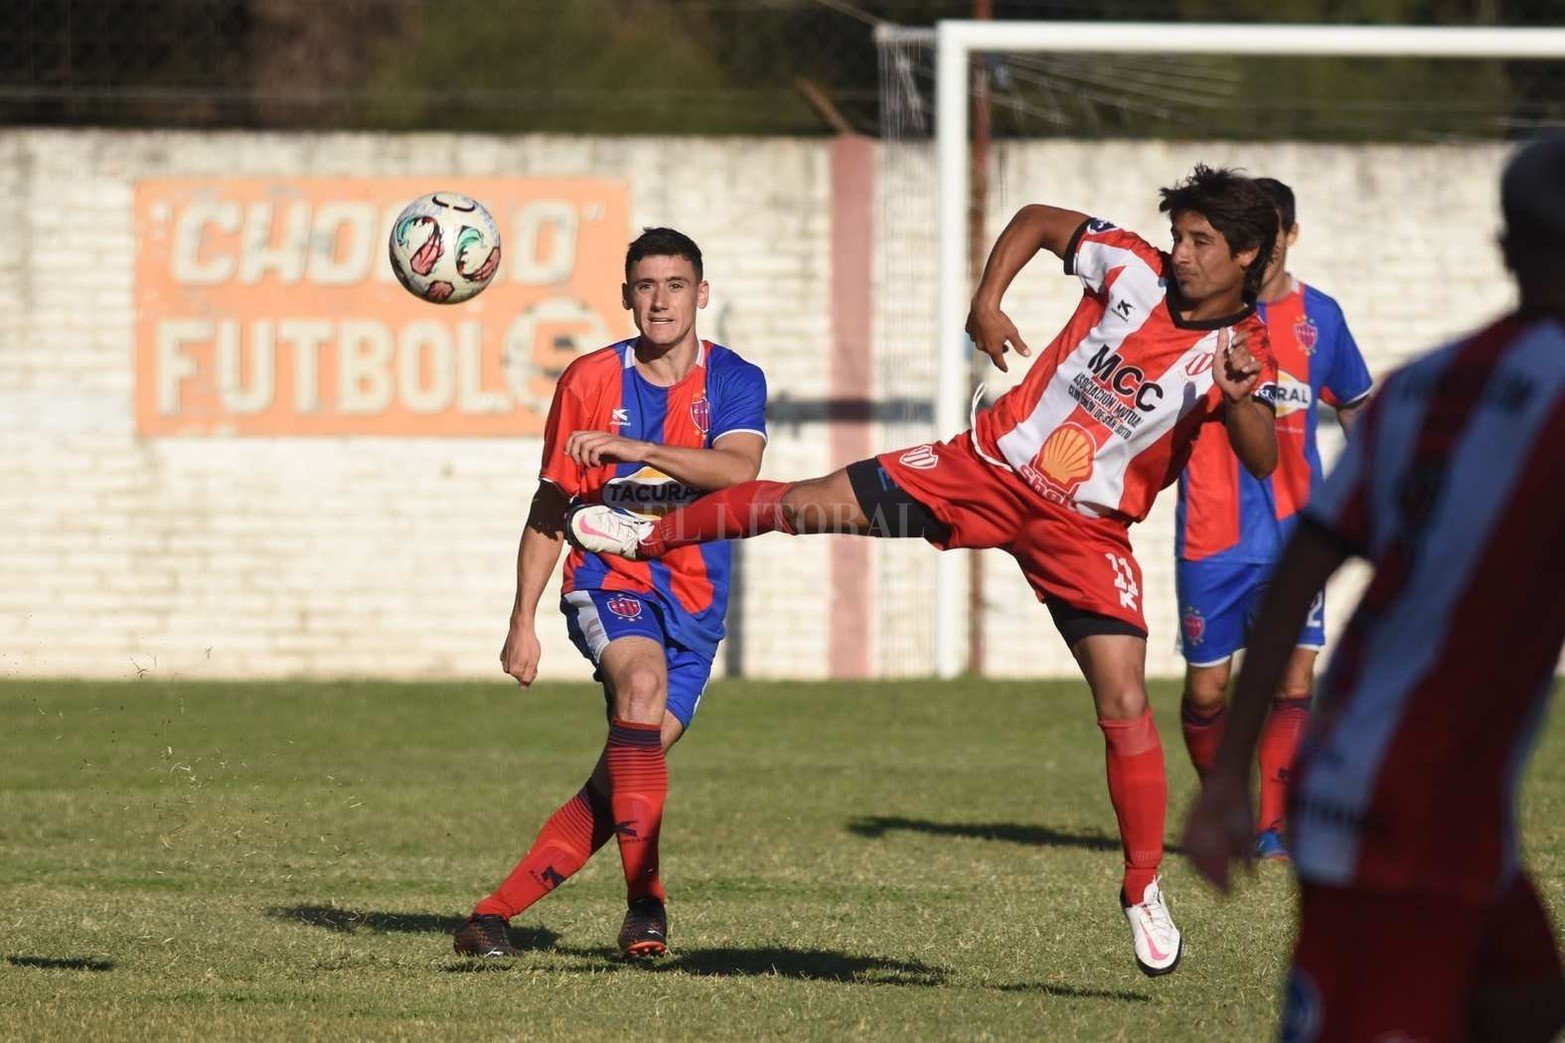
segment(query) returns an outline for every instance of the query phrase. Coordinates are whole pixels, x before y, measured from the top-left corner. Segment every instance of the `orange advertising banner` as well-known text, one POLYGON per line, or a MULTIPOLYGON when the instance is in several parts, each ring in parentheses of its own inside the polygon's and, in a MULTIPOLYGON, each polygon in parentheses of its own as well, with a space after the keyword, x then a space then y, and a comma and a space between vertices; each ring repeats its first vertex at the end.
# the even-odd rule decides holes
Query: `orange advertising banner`
POLYGON ((628 187, 624 182, 586 179, 345 178, 341 179, 173 179, 140 181, 135 189, 136 421, 142 436, 303 436, 336 435, 455 436, 540 434, 558 375, 573 358, 624 335, 630 327, 619 298, 629 223, 628 187), (387 246, 391 223, 408 201, 436 189, 468 194, 489 209, 502 232, 504 261, 492 284, 473 300, 449 306, 424 302, 401 288, 390 269, 387 246))

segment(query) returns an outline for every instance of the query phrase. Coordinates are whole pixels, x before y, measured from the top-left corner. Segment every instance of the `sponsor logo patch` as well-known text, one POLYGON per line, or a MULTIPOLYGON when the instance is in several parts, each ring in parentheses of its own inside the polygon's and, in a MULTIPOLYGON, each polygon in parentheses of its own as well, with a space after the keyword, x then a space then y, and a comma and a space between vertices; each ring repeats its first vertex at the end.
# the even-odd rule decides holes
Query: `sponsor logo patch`
POLYGON ((632 473, 614 478, 605 485, 602 492, 602 501, 611 507, 644 518, 655 518, 687 505, 703 495, 702 490, 676 480, 653 467, 643 465, 632 473))

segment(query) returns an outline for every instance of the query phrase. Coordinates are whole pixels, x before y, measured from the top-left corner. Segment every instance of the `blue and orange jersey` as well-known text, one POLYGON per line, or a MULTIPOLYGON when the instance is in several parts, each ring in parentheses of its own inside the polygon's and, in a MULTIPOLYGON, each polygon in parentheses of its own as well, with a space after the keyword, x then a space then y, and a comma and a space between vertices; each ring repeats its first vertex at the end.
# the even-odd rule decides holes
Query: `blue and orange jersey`
MULTIPOLYGON (((765 436, 766 381, 761 370, 726 347, 703 340, 696 365, 676 384, 666 387, 653 384, 636 370, 634 337, 580 357, 567 368, 557 384, 545 431, 541 479, 556 485, 574 501, 605 503, 650 518, 689 504, 705 493, 642 463, 609 464, 593 468, 581 467, 564 453, 566 439, 577 430, 608 431, 628 438, 690 448, 711 448, 720 437, 741 431, 765 436)), ((566 560, 563 591, 586 590, 631 591, 651 599, 661 609, 668 634, 682 645, 710 656, 723 636, 731 556, 729 543, 722 541, 679 549, 655 561, 632 561, 572 550, 566 560)))
POLYGON ((1279 455, 1277 469, 1264 481, 1247 473, 1235 454, 1222 424, 1205 424, 1179 482, 1176 522, 1176 554, 1184 560, 1200 560, 1219 557, 1237 562, 1266 563, 1277 559, 1295 516, 1321 482, 1322 467, 1316 440, 1317 401, 1341 408, 1357 404, 1369 394, 1373 380, 1336 300, 1298 281, 1288 296, 1260 306, 1278 369, 1278 384, 1275 398, 1279 455))

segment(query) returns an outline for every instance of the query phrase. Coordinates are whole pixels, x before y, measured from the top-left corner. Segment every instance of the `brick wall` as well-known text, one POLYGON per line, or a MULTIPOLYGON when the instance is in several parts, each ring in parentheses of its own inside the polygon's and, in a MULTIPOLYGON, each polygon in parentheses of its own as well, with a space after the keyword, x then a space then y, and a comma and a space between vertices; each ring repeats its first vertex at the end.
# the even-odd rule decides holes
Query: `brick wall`
MULTIPOLYGON (((0 512, 6 537, 0 544, 0 672, 11 675, 246 677, 267 675, 492 676, 510 600, 516 535, 536 478, 537 441, 519 438, 138 438, 134 424, 133 190, 137 180, 162 177, 468 176, 595 176, 629 182, 632 224, 669 223, 702 242, 714 295, 699 328, 765 367, 774 393, 818 401, 831 392, 831 143, 805 140, 647 139, 7 131, 0 134, 0 188, 13 203, 12 249, 0 255, 0 512)), ((1376 372, 1503 307, 1508 298, 1495 248, 1497 149, 1059 143, 1023 143, 999 149, 993 229, 1020 203, 1037 198, 1090 210, 1163 240, 1153 191, 1202 158, 1276 175, 1298 188, 1303 233, 1294 270, 1340 298, 1376 372)), ((874 670, 888 675, 928 671, 928 553, 917 547, 877 547, 870 605, 842 605, 829 589, 829 542, 770 538, 745 546, 741 668, 758 676, 824 676, 832 612, 873 613, 874 670)), ((927 393, 930 301, 932 228, 915 219, 934 205, 927 165, 901 165, 881 179, 896 186, 901 210, 877 212, 876 393, 927 393)), ((987 563, 991 671, 1003 674, 1069 673, 1070 660, 1005 558, 987 563)), ((1167 504, 1135 536, 1148 582, 1154 673, 1175 671, 1167 504)), ((1043 262, 1021 278, 1011 299, 1018 322, 1041 344, 1075 303, 1074 283, 1043 262)), ((818 422, 776 428, 764 471, 771 478, 818 474, 830 464, 829 435, 818 422)), ((541 626, 546 676, 585 677, 587 671, 552 618, 541 626)), ((887 442, 920 438, 917 424, 879 425, 887 442)))

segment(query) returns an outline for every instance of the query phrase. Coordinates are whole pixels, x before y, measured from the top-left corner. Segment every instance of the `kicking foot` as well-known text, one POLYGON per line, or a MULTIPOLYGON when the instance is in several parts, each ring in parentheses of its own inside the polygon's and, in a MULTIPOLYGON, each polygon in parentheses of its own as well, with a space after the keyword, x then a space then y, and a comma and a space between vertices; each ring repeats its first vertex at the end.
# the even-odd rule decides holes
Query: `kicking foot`
POLYGON ((650 896, 631 902, 617 940, 621 955, 627 959, 646 959, 660 957, 667 952, 667 915, 664 903, 650 896))
POLYGON ((572 545, 585 551, 615 555, 632 561, 641 558, 639 543, 650 531, 655 523, 650 520, 636 518, 602 504, 589 504, 573 509, 567 517, 566 536, 572 545))
POLYGON ((453 947, 456 954, 484 958, 514 957, 520 954, 510 943, 505 919, 497 915, 480 915, 474 914, 466 918, 453 934, 453 947))
POLYGON ((1280 831, 1275 829, 1268 829, 1260 833, 1257 838, 1255 852, 1257 860, 1279 862, 1285 863, 1291 860, 1289 853, 1280 831))
POLYGON ((1120 898, 1122 908, 1131 929, 1136 961, 1141 971, 1148 976, 1162 976, 1175 970, 1181 958, 1183 944, 1182 935, 1171 919, 1167 905, 1161 893, 1158 878, 1146 887, 1141 902, 1132 905, 1122 891, 1120 898))

